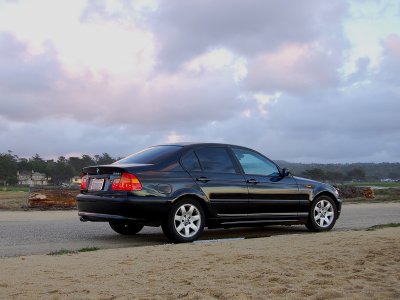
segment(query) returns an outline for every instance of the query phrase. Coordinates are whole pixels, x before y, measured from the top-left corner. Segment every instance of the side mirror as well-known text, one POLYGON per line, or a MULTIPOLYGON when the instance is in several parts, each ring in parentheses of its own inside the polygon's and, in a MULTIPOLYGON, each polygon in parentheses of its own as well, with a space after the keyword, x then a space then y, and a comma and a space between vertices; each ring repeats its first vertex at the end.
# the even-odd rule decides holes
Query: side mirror
POLYGON ((291 174, 288 168, 283 168, 281 172, 281 176, 284 177, 286 177, 290 175, 291 174))

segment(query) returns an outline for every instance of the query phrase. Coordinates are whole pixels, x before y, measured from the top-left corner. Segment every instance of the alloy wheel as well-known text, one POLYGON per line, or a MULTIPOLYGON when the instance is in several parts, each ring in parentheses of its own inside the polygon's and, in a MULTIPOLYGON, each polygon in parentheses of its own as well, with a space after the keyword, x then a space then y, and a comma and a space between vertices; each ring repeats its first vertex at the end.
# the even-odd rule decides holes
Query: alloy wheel
POLYGON ((335 217, 334 207, 332 205, 328 200, 323 199, 319 201, 318 201, 314 208, 314 212, 313 212, 315 223, 316 221, 317 225, 323 228, 329 227, 332 223, 334 221, 335 217))
POLYGON ((186 203, 179 207, 176 211, 174 217, 174 225, 177 233, 185 238, 189 238, 197 234, 201 227, 201 215, 197 207, 191 204, 186 203))

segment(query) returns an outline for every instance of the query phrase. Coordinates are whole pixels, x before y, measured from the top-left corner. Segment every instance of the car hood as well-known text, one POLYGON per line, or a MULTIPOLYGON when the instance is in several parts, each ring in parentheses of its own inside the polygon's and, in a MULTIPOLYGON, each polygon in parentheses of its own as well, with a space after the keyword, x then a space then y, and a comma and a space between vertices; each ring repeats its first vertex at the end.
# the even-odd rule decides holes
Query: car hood
POLYGON ((321 185, 325 185, 324 183, 314 180, 306 178, 294 176, 293 177, 299 185, 300 184, 306 184, 321 185))

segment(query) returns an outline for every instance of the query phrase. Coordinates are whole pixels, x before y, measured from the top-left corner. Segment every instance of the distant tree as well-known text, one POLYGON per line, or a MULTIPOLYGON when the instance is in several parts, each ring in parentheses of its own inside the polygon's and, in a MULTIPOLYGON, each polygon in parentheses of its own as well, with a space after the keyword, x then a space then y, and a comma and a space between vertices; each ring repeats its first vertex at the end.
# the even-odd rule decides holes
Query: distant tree
POLYGON ((89 155, 84 155, 86 154, 82 155, 81 159, 82 163, 82 168, 84 167, 91 166, 96 164, 96 161, 89 155))
POLYGON ((355 181, 364 181, 366 177, 366 175, 363 169, 359 168, 354 168, 347 172, 346 176, 348 180, 355 181))
POLYGON ((333 183, 342 183, 345 179, 345 175, 342 173, 338 171, 326 171, 325 174, 325 180, 326 180, 333 183))
POLYGON ((68 159, 68 163, 72 168, 75 176, 80 174, 82 167, 82 162, 80 158, 78 157, 71 157, 68 159))
POLYGON ((18 157, 12 154, 12 151, 8 151, 8 153, 0 153, 0 180, 4 185, 11 184, 16 184, 17 182, 17 161, 18 157))
POLYGON ((32 170, 32 166, 28 159, 24 158, 19 158, 17 164, 18 171, 30 171, 32 170))
POLYGON ((53 183, 57 185, 61 184, 62 183, 67 183, 74 175, 74 171, 73 167, 69 164, 69 162, 65 157, 61 156, 60 156, 57 161, 58 162, 49 162, 47 166, 47 172, 50 176, 53 183))
POLYGON ((399 171, 395 172, 397 171, 392 171, 388 173, 388 178, 395 180, 396 180, 400 179, 400 173, 399 171))
POLYGON ((74 172, 74 176, 78 176, 82 173, 82 169, 85 167, 89 166, 94 165, 97 163, 95 161, 91 156, 87 155, 83 155, 80 157, 70 157, 68 160, 69 165, 73 168, 74 172))
POLYGON ((320 181, 322 181, 326 179, 326 177, 325 173, 322 169, 318 168, 314 168, 312 169, 306 170, 301 174, 305 177, 320 181))
POLYGON ((46 173, 47 171, 47 162, 40 157, 39 154, 35 154, 29 161, 29 165, 30 164, 33 171, 41 173, 46 173))
POLYGON ((111 157, 108 153, 103 153, 102 156, 98 156, 98 155, 95 156, 96 162, 99 165, 103 165, 110 164, 116 161, 115 160, 115 159, 111 157))

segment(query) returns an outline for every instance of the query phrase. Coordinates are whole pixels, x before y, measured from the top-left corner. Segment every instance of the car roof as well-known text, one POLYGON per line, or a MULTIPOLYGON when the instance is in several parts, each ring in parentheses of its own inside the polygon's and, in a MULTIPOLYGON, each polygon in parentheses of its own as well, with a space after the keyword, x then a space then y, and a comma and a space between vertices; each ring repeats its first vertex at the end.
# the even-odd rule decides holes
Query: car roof
POLYGON ((256 151, 252 149, 247 147, 237 145, 222 143, 202 142, 182 142, 178 143, 170 143, 155 145, 152 147, 157 146, 171 146, 186 147, 205 146, 220 146, 235 147, 247 149, 254 151, 256 151))
POLYGON ((189 148, 201 146, 207 146, 205 147, 212 146, 216 146, 231 147, 240 148, 245 150, 249 150, 257 153, 260 154, 265 157, 273 163, 279 167, 275 162, 270 159, 260 152, 254 149, 238 145, 229 144, 221 143, 216 143, 198 142, 182 142, 178 143, 169 143, 157 145, 155 145, 152 147, 159 146, 175 146, 185 148, 189 148))
POLYGON ((156 145, 154 146, 178 146, 182 147, 191 146, 200 146, 198 145, 205 146, 236 146, 234 145, 226 144, 222 143, 218 143, 202 142, 181 142, 177 143, 168 143, 156 145))

